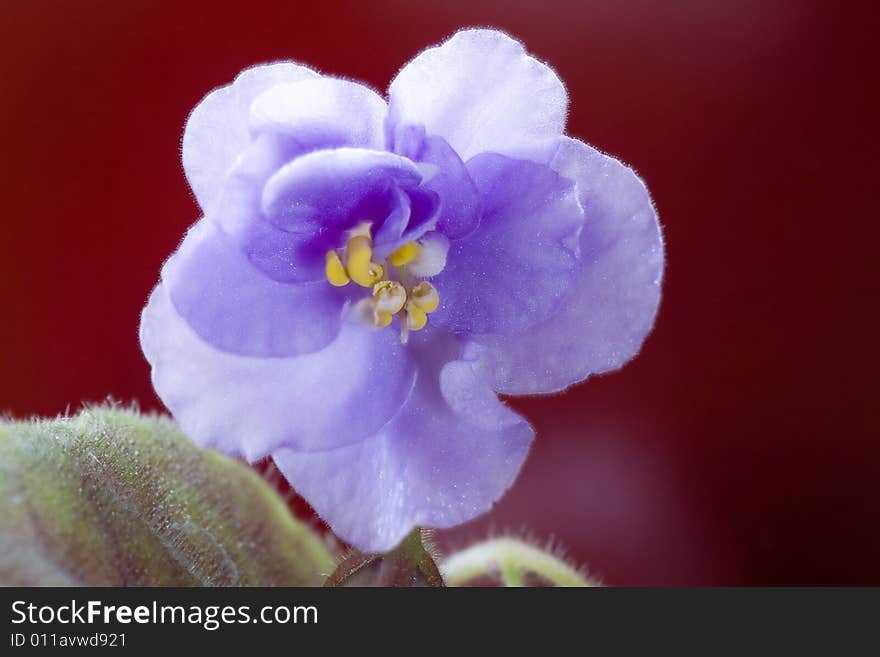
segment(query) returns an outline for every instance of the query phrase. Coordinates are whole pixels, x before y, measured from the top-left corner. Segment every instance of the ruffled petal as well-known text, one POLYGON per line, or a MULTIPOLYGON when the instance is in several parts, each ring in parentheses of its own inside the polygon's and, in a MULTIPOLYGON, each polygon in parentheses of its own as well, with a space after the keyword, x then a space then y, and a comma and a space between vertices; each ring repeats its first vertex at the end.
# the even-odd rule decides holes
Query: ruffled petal
POLYGON ((358 444, 323 452, 303 453, 288 449, 273 452, 273 459, 294 488, 305 497, 336 534, 364 551, 389 551, 415 526, 443 528, 463 523, 489 510, 515 480, 532 441, 533 431, 523 419, 501 403, 487 385, 476 376, 470 362, 457 359, 457 347, 449 335, 429 337, 419 333, 423 349, 419 356, 420 374, 409 401, 393 419, 375 435, 358 444))
POLYGON ((373 233, 373 239, 382 243, 390 245, 399 243, 403 238, 403 234, 408 224, 412 214, 412 210, 410 200, 406 193, 398 187, 393 190, 396 201, 392 210, 377 231, 373 233))
POLYGON ((327 250, 344 246, 345 231, 366 220, 374 224, 374 246, 380 257, 389 254, 403 241, 414 240, 433 228, 437 220, 439 201, 435 192, 417 187, 422 175, 413 163, 403 157, 382 151, 348 148, 315 151, 289 162, 285 143, 272 134, 258 136, 237 161, 227 177, 217 207, 207 218, 235 238, 250 262, 268 277, 280 282, 324 281, 324 257, 327 250))
POLYGON ((293 156, 288 153, 285 142, 274 135, 260 135, 252 142, 234 164, 226 178, 213 211, 205 217, 234 239, 251 264, 272 279, 282 283, 324 281, 324 252, 312 244, 313 235, 283 231, 273 226, 263 215, 261 203, 263 189, 268 179, 293 156))
POLYGON ((402 69, 389 88, 389 133, 409 125, 423 125, 430 135, 438 135, 447 141, 465 161, 482 152, 493 152, 545 162, 551 157, 558 137, 563 133, 567 108, 567 96, 564 86, 552 69, 527 54, 522 44, 503 33, 493 30, 471 29, 458 32, 443 44, 423 51, 402 69))
POLYGON ((297 158, 284 166, 268 180, 263 191, 262 202, 263 212, 273 225, 288 232, 311 233, 323 229, 349 228, 362 221, 380 222, 387 217, 397 201, 393 188, 417 187, 421 180, 421 174, 413 163, 407 159, 387 152, 353 148, 340 148, 313 152, 297 158))
POLYGON ((245 148, 231 167, 218 193, 218 200, 212 212, 206 214, 206 218, 221 227, 227 233, 238 236, 245 234, 255 220, 262 217, 261 200, 264 186, 271 176, 293 158, 287 153, 282 141, 273 135, 263 135, 258 137, 245 148))
POLYGON ((431 317, 432 323, 456 334, 506 334, 522 330, 541 321, 553 312, 573 281, 578 265, 578 236, 583 224, 583 211, 578 201, 574 183, 546 166, 523 160, 514 160, 500 155, 485 153, 469 161, 468 169, 482 196, 483 212, 480 226, 466 238, 451 242, 445 269, 432 281, 440 294, 441 306, 431 317))
POLYGON ((398 132, 393 151, 419 163, 425 177, 423 186, 437 193, 441 201, 441 212, 437 224, 438 230, 450 239, 458 239, 469 233, 478 225, 482 210, 479 193, 464 164, 456 153, 443 138, 435 136, 426 136, 423 126, 410 126, 398 132))
POLYGON ((335 339, 341 327, 343 305, 348 299, 349 290, 331 286, 324 280, 307 283, 281 283, 265 276, 250 263, 234 241, 213 224, 202 220, 191 228, 179 248, 163 266, 162 277, 177 311, 203 340, 219 350, 244 356, 267 357, 288 357, 320 350, 335 339))
MULTIPOLYGON (((400 246, 402 242, 417 240, 429 231, 434 230, 438 221, 438 213, 441 205, 437 193, 427 188, 415 188, 407 191, 411 211, 409 220, 400 240, 390 243, 389 253, 400 246)), ((384 255, 382 245, 377 238, 377 250, 384 255)))
POLYGON ((250 140, 248 119, 251 102, 260 94, 274 85, 320 77, 317 73, 306 67, 290 62, 280 62, 246 69, 237 76, 233 83, 213 90, 194 108, 187 121, 182 142, 182 159, 185 172, 191 188, 204 212, 208 213, 216 200, 223 179, 239 155, 247 146, 250 140))
POLYGON ((238 356, 217 350, 201 339, 177 312, 164 284, 160 284, 153 292, 140 320, 140 344, 151 366, 154 388, 186 434, 198 444, 254 461, 277 449, 326 450, 356 443, 374 434, 401 408, 412 391, 416 371, 394 331, 374 330, 345 320, 335 339, 323 350, 293 358, 259 358, 238 356))
POLYGON ((437 194, 429 189, 416 188, 404 191, 398 188, 395 193, 399 199, 395 208, 383 222, 373 237, 375 253, 381 257, 386 257, 406 242, 417 240, 429 231, 436 227, 440 202, 437 194))
POLYGON ((581 265, 570 293, 557 313, 542 323, 516 335, 479 337, 477 341, 487 348, 479 367, 491 378, 495 390, 509 394, 529 394, 559 391, 594 374, 615 370, 637 354, 653 325, 660 300, 664 263, 664 247, 658 218, 645 185, 634 172, 615 159, 573 139, 565 139, 551 165, 563 175, 577 182, 578 193, 586 214, 585 227, 581 235, 581 265))
POLYGON ((384 122, 387 108, 384 100, 372 90, 359 83, 328 77, 322 77, 274 86, 253 100, 250 112, 250 126, 253 134, 274 133, 289 137, 302 151, 343 146, 354 146, 381 150, 384 146, 384 122))

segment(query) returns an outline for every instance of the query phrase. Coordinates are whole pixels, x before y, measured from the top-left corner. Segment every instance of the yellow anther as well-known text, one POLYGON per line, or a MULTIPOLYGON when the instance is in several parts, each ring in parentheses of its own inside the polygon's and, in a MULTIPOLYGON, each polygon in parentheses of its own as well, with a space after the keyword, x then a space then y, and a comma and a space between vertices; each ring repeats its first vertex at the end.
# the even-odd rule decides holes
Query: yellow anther
POLYGON ((420 247, 417 243, 412 241, 404 244, 388 256, 388 260, 395 266, 402 266, 412 261, 419 255, 420 247))
POLYGON ((412 303, 425 313, 431 313, 437 309, 440 301, 439 295, 434 286, 424 281, 417 284, 412 290, 410 296, 412 303))
POLYGON ((425 327, 427 323, 427 314, 413 302, 411 301, 406 304, 406 326, 411 331, 418 331, 425 327))
POLYGON ((374 322, 377 328, 385 328, 391 323, 392 319, 392 314, 378 311, 378 308, 374 313, 374 322))
POLYGON ((362 236, 371 237, 371 228, 372 224, 369 222, 362 222, 357 224, 354 228, 347 232, 347 236, 350 238, 361 235, 362 236))
POLYGON ((339 256, 335 251, 331 250, 326 253, 325 270, 327 280, 334 286, 340 287, 348 284, 351 280, 346 271, 339 256))
POLYGON ((363 287, 371 287, 384 278, 384 267, 372 261, 372 244, 369 236, 361 234, 351 238, 346 247, 346 269, 348 274, 354 282, 363 287))
POLYGON ((406 290, 402 284, 396 281, 384 280, 376 284, 373 289, 373 297, 375 301, 377 312, 392 314, 399 312, 405 305, 407 297, 406 290))

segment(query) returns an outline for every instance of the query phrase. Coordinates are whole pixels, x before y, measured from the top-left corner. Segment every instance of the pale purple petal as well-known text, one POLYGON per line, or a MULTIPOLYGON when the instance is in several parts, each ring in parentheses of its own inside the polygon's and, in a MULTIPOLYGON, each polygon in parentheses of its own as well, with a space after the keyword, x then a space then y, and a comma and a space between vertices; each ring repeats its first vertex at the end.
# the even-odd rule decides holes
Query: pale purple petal
POLYGON ((578 236, 583 224, 583 212, 578 201, 574 183, 546 166, 523 160, 515 160, 496 154, 483 154, 468 161, 468 169, 481 194, 483 210, 480 226, 469 236, 451 243, 445 269, 431 281, 440 293, 440 307, 431 318, 432 324, 458 334, 505 334, 522 330, 541 321, 555 310, 573 281, 578 264, 578 236))
POLYGON ((383 125, 387 110, 385 101, 371 89, 359 83, 328 77, 322 77, 273 86, 255 99, 251 106, 249 123, 253 134, 274 133, 290 137, 301 151, 346 146, 379 149, 384 148, 384 130, 383 125))
POLYGON ((178 312, 201 338, 219 350, 246 356, 273 357, 293 356, 319 350, 334 340, 339 331, 342 318, 343 305, 350 297, 351 291, 346 288, 335 288, 323 280, 306 283, 283 283, 270 279, 251 264, 234 241, 213 224, 203 220, 191 228, 178 250, 166 262, 162 271, 162 279, 178 312))
POLYGON ((239 236, 246 233, 256 218, 262 217, 261 201, 263 188, 270 177, 292 158, 286 151, 283 140, 274 135, 263 135, 258 137, 244 149, 230 169, 218 194, 218 200, 213 210, 205 215, 207 219, 217 224, 226 232, 232 235, 239 236))
POLYGON ((293 487, 306 498, 337 535, 364 551, 386 551, 392 549, 415 526, 443 528, 460 524, 488 511, 513 483, 528 452, 534 431, 523 419, 500 402, 488 386, 475 375, 471 362, 457 359, 458 347, 450 336, 419 334, 413 347, 420 365, 419 378, 412 395, 395 417, 375 435, 358 444, 323 452, 303 453, 288 449, 273 452, 275 462, 293 487))
POLYGON ((140 330, 141 347, 152 367, 152 379, 155 390, 188 436, 199 444, 254 461, 277 449, 324 450, 354 444, 375 433, 397 412, 412 390, 416 370, 393 331, 377 331, 346 320, 334 341, 321 351, 293 358, 261 358, 237 356, 216 349, 199 338, 174 307, 164 284, 160 284, 153 292, 142 316, 140 330))
POLYGON ((299 282, 324 281, 324 252, 310 244, 311 236, 300 233, 291 233, 277 229, 264 217, 261 205, 262 192, 266 182, 291 157, 287 150, 285 141, 277 135, 259 135, 239 157, 227 176, 214 209, 206 218, 234 238, 250 262, 264 274, 279 282, 299 282))
POLYGON ((182 142, 182 157, 185 173, 195 196, 205 213, 209 212, 218 194, 221 183, 238 156, 247 146, 250 140, 248 119, 251 102, 264 91, 279 83, 292 82, 319 77, 317 73, 306 67, 290 62, 281 62, 272 64, 257 66, 242 71, 231 84, 213 90, 194 108, 187 121, 182 142))
POLYGON ((241 248, 250 263, 268 277, 281 283, 300 283, 319 282, 326 285, 326 280, 324 267, 326 251, 336 245, 323 247, 320 239, 314 240, 313 236, 287 232, 277 229, 263 218, 259 216, 240 237, 241 248))
POLYGON ((615 370, 637 354, 653 325, 660 299, 664 262, 664 247, 657 215, 645 186, 634 172, 616 160, 576 140, 565 138, 552 164, 557 171, 577 182, 580 199, 586 214, 585 227, 581 235, 581 266, 571 291, 557 313, 541 324, 517 335, 483 336, 477 340, 488 348, 481 366, 491 378, 496 391, 511 394, 543 393, 561 390, 594 374, 615 370))
POLYGON ((482 29, 471 29, 458 32, 443 44, 423 51, 402 69, 389 87, 389 125, 392 135, 398 128, 410 125, 423 125, 429 135, 437 135, 446 140, 465 161, 482 152, 494 152, 546 162, 552 154, 557 139, 563 132, 567 108, 567 96, 564 86, 552 69, 527 54, 522 44, 501 32, 482 29))

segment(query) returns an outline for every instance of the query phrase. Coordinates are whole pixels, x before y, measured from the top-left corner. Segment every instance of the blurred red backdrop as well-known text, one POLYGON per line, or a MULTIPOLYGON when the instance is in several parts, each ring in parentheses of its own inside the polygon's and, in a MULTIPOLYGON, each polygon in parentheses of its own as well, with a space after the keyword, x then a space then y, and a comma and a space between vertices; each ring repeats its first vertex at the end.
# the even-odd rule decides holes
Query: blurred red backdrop
POLYGON ((286 57, 383 88, 408 58, 463 26, 490 25, 508 30, 555 67, 571 91, 569 132, 632 164, 648 182, 664 225, 669 253, 665 295, 656 327, 639 358, 620 372, 591 380, 563 395, 511 401, 536 426, 539 436, 519 482, 489 516, 440 537, 448 548, 493 531, 530 531, 539 538, 555 538, 608 584, 880 584, 880 452, 877 392, 877 224, 876 55, 870 43, 880 27, 871 7, 801 0, 529 2, 291 2, 26 1, 4 2, 0 14, 0 199, 3 227, 0 237, 0 410, 19 415, 52 414, 109 396, 159 409, 137 341, 138 316, 163 262, 198 213, 179 165, 179 139, 188 112, 205 93, 254 63, 286 57))

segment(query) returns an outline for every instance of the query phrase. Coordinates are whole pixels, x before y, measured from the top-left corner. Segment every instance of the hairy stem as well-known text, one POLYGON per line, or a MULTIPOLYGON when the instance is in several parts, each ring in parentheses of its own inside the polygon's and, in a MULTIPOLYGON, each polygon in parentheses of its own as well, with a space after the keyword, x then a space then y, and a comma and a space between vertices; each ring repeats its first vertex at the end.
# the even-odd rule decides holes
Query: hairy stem
POLYGON ((334 572, 330 574, 324 583, 324 587, 336 587, 341 586, 363 569, 375 562, 377 559, 381 558, 381 554, 365 553, 367 554, 354 551, 344 558, 338 565, 334 572))
POLYGON ((437 566, 427 531, 416 528, 406 537, 397 548, 386 554, 353 552, 340 562, 335 571, 329 576, 324 585, 331 587, 344 586, 364 569, 378 562, 379 566, 378 571, 373 580, 374 585, 383 586, 413 586, 420 582, 433 587, 444 587, 445 583, 437 566))
POLYGON ((481 577, 500 577, 506 586, 513 587, 523 586, 525 574, 533 574, 559 587, 575 587, 596 586, 594 582, 589 581, 583 574, 562 560, 544 551, 517 539, 507 538, 498 538, 479 543, 452 555, 443 562, 440 569, 448 586, 460 586, 481 577))

